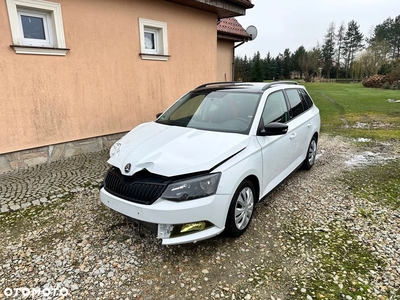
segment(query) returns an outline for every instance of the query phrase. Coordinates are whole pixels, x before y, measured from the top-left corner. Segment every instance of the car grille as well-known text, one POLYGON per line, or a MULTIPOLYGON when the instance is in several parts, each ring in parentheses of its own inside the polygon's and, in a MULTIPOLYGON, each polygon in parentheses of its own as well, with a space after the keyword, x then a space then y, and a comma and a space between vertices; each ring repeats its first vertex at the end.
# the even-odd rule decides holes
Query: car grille
POLYGON ((134 174, 133 176, 123 176, 118 168, 111 167, 107 173, 104 182, 104 187, 106 191, 116 196, 135 203, 149 205, 155 202, 162 194, 170 181, 167 177, 156 175, 144 170, 134 174))

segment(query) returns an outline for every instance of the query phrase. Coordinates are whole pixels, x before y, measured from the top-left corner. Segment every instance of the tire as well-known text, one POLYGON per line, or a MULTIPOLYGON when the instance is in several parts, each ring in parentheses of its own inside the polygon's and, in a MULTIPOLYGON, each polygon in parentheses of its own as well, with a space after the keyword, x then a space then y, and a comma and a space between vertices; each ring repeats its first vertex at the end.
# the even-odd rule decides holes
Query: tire
POLYGON ((245 232, 249 225, 251 221, 254 212, 254 208, 256 201, 256 195, 254 186, 252 182, 247 179, 240 184, 233 197, 229 208, 225 226, 225 233, 229 236, 233 237, 237 237, 241 235, 245 232))
POLYGON ((308 170, 310 170, 313 166, 315 163, 316 156, 317 152, 317 139, 314 135, 310 142, 308 147, 306 157, 303 163, 303 169, 308 170))

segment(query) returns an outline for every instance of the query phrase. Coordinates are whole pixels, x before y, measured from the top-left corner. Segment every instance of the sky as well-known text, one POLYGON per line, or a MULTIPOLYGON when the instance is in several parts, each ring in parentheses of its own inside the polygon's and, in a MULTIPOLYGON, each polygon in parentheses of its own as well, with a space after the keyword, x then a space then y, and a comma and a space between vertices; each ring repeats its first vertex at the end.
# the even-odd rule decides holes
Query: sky
POLYGON ((322 45, 330 23, 334 22, 336 26, 336 30, 343 21, 346 28, 349 21, 353 20, 357 22, 361 31, 366 37, 370 37, 374 27, 384 21, 389 17, 393 18, 400 15, 400 0, 282 0, 278 1, 268 0, 251 0, 255 6, 247 11, 245 16, 235 17, 245 29, 251 25, 255 26, 258 30, 258 34, 255 40, 246 43, 236 48, 235 54, 244 58, 244 54, 251 58, 258 51, 260 52, 261 58, 265 58, 268 52, 274 57, 283 52, 287 47, 293 54, 302 44, 308 51, 319 44, 322 45))

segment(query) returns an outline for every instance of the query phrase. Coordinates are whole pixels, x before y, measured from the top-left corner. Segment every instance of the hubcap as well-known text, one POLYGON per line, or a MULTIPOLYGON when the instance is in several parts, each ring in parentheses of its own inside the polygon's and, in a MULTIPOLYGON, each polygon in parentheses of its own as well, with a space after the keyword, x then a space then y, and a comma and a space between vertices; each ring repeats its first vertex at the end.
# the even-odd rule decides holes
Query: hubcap
POLYGON ((251 188, 247 187, 245 187, 240 193, 237 199, 235 209, 235 223, 236 227, 240 230, 244 229, 249 223, 253 212, 254 204, 254 197, 251 188))
POLYGON ((316 141, 313 139, 310 144, 308 152, 308 161, 310 165, 312 165, 314 164, 316 155, 317 147, 316 141))

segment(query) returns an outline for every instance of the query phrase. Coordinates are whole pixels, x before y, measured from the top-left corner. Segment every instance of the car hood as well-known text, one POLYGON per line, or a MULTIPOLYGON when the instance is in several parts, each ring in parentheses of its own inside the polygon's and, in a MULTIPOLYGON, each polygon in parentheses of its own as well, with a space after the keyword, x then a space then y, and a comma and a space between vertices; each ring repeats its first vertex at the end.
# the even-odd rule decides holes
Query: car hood
POLYGON ((131 175, 143 169, 147 169, 149 172, 166 176, 174 176, 209 170, 231 156, 242 150, 247 146, 249 139, 249 135, 198 130, 190 128, 164 125, 153 122, 142 124, 135 128, 114 145, 111 151, 112 155, 108 161, 112 165, 120 169, 124 175, 131 175), (130 164, 130 170, 127 171, 127 164, 130 164))

